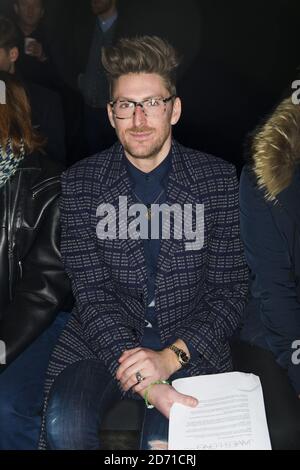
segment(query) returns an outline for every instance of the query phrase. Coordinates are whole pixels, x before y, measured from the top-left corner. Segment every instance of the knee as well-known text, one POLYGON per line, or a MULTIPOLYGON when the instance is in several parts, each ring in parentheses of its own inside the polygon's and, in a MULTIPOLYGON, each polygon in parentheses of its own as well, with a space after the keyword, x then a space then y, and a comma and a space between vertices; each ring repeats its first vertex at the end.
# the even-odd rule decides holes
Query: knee
POLYGON ((40 415, 40 406, 36 406, 36 399, 30 399, 30 395, 24 387, 19 386, 15 383, 13 387, 5 383, 0 383, 0 427, 2 428, 10 421, 17 418, 31 418, 40 415))
POLYGON ((28 390, 24 387, 17 387, 17 384, 14 388, 12 387, 5 388, 0 391, 0 427, 2 428, 8 420, 17 419, 37 419, 41 417, 41 404, 39 398, 36 394, 34 389, 29 388, 28 390))
POLYGON ((71 443, 66 441, 69 434, 71 426, 71 418, 67 412, 63 412, 63 407, 60 401, 57 397, 52 397, 48 404, 45 421, 46 429, 47 443, 47 447, 51 450, 62 450, 71 449, 71 443))
POLYGON ((7 429, 7 424, 11 422, 12 415, 13 416, 16 412, 14 402, 11 397, 9 397, 6 393, 4 394, 0 392, 0 429, 7 429))
POLYGON ((99 449, 99 438, 97 432, 92 433, 93 425, 89 426, 85 419, 85 409, 81 409, 69 403, 66 403, 57 396, 54 395, 49 402, 46 414, 46 437, 48 450, 86 450, 99 449))

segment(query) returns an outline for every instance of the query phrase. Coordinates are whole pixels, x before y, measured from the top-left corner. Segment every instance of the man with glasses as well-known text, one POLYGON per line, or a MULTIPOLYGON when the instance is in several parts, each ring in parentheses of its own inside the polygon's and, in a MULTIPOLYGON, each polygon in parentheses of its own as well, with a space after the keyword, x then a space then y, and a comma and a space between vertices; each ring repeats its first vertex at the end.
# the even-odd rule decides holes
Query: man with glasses
POLYGON ((106 151, 81 162, 63 175, 61 211, 62 227, 62 254, 66 269, 71 279, 76 303, 72 318, 60 339, 50 363, 46 391, 47 395, 41 446, 51 449, 100 449, 99 432, 104 412, 125 395, 145 401, 145 415, 141 445, 143 449, 167 449, 168 421, 171 406, 175 403, 196 407, 197 399, 177 392, 171 385, 173 378, 230 371, 232 366, 228 341, 239 324, 247 291, 247 272, 239 232, 238 187, 234 168, 224 161, 200 152, 184 148, 172 139, 172 128, 181 117, 181 102, 176 93, 175 74, 178 62, 174 49, 161 38, 145 37, 120 40, 117 45, 103 49, 102 60, 109 78, 111 99, 107 107, 110 122, 116 132, 119 142, 106 151), (185 230, 190 208, 197 213, 204 206, 205 212, 201 241, 194 237, 201 225, 197 219, 185 230), (184 234, 178 220, 184 224, 184 234))

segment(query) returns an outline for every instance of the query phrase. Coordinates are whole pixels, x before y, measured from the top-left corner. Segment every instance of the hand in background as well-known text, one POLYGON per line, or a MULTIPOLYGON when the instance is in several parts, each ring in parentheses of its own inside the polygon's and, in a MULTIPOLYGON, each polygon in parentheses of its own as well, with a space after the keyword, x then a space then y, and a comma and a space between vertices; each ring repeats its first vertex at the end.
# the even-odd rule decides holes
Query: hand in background
POLYGON ((42 45, 37 41, 36 40, 32 40, 26 47, 26 54, 30 55, 30 56, 34 57, 38 60, 42 62, 46 60, 46 57, 44 53, 42 45))

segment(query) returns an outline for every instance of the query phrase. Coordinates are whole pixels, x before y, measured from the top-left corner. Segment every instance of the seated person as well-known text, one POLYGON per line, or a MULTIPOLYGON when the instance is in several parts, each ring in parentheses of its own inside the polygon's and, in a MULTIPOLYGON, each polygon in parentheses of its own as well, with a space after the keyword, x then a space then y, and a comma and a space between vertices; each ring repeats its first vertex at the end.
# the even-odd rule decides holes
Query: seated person
POLYGON ((250 297, 245 313, 245 321, 241 334, 242 343, 233 347, 237 369, 258 374, 261 378, 265 397, 267 415, 273 448, 282 449, 300 449, 300 367, 295 342, 300 340, 300 184, 300 109, 290 98, 283 101, 254 136, 251 152, 252 162, 243 169, 240 189, 241 231, 246 257, 250 270, 250 297))
POLYGON ((111 100, 107 107, 110 122, 120 141, 108 150, 80 162, 66 172, 62 180, 61 218, 62 222, 62 257, 71 280, 76 303, 72 317, 54 349, 47 374, 46 403, 40 444, 40 448, 85 450, 101 448, 99 433, 105 412, 125 396, 146 401, 141 448, 153 450, 167 448, 170 409, 175 402, 191 406, 197 406, 196 398, 176 392, 171 383, 174 378, 230 371, 232 367, 229 340, 241 320, 248 288, 248 272, 244 257, 239 228, 238 187, 235 168, 223 160, 182 146, 172 138, 172 129, 181 117, 181 100, 177 97, 175 78, 178 61, 175 49, 159 37, 122 38, 117 45, 102 49, 102 61, 110 80, 111 100), (190 221, 183 237, 173 216, 170 230, 168 215, 175 210, 185 211, 187 204, 198 212, 200 201, 205 205, 205 221, 195 241, 190 221), (121 196, 127 198, 130 212, 140 202, 140 222, 130 220, 130 227, 118 207, 121 196), (110 212, 108 221, 98 219, 108 206, 119 215, 115 218, 110 212), (155 209, 158 205, 164 213, 155 223, 155 209), (114 222, 121 228, 114 233, 114 222), (137 222, 137 231, 131 229, 137 222))
POLYGON ((0 79, 6 88, 6 104, 0 104, 0 337, 1 345, 0 372, 0 450, 37 449, 45 374, 50 353, 68 317, 63 309, 70 294, 69 283, 61 262, 59 247, 60 235, 59 213, 60 177, 62 169, 58 164, 49 160, 43 153, 44 140, 33 128, 31 120, 29 103, 24 89, 14 75, 0 71, 0 79))

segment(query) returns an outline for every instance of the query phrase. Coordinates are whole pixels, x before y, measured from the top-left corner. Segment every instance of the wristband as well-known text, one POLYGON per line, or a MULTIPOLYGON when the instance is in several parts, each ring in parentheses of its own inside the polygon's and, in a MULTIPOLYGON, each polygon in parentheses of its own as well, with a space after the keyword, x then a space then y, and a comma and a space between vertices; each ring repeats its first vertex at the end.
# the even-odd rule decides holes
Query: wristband
POLYGON ((169 382, 165 380, 158 380, 154 382, 153 382, 147 387, 145 392, 144 397, 145 404, 147 409, 153 409, 154 407, 153 405, 149 404, 148 398, 148 394, 152 386, 162 384, 168 384, 169 386, 169 382))

